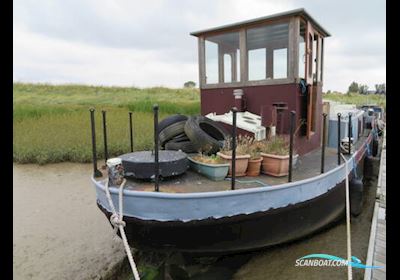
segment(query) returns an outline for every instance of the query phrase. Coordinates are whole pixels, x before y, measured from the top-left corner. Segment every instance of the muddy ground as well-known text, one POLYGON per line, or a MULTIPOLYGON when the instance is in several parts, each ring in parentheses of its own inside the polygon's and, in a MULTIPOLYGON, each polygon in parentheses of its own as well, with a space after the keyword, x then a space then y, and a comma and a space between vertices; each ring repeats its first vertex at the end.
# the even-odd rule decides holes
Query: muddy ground
POLYGON ((63 163, 42 166, 34 165, 13 165, 13 269, 14 279, 99 279, 105 275, 126 256, 125 255, 121 240, 114 242, 112 229, 103 215, 96 206, 96 194, 89 178, 92 172, 92 164, 80 164, 63 163))

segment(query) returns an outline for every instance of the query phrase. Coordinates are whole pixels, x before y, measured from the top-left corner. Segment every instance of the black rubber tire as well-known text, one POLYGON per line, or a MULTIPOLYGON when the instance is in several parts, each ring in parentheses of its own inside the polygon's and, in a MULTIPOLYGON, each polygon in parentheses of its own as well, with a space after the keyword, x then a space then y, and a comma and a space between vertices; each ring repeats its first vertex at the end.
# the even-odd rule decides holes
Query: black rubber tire
POLYGON ((353 216, 357 216, 362 212, 363 198, 363 190, 364 188, 362 180, 358 179, 352 179, 349 183, 350 206, 350 211, 353 216))
POLYGON ((188 118, 187 116, 179 114, 177 114, 165 118, 161 121, 159 122, 158 127, 159 133, 167 127, 175 123, 182 121, 186 121, 188 118))
POLYGON ((195 148, 195 147, 191 141, 187 141, 177 142, 170 141, 165 144, 165 149, 168 150, 176 150, 176 151, 180 150, 186 153, 195 153, 197 152, 195 148))
POLYGON ((177 142, 190 141, 190 140, 185 133, 183 133, 181 134, 176 136, 169 141, 170 142, 177 142))
POLYGON ((204 153, 211 154, 215 153, 219 151, 221 147, 221 142, 227 139, 228 135, 224 128, 217 123, 205 117, 201 116, 194 117, 189 117, 185 125, 184 130, 187 136, 194 145, 196 151, 200 151, 204 153))
POLYGON ((184 131, 185 123, 188 121, 184 120, 182 121, 176 122, 168 126, 161 131, 159 133, 159 142, 162 148, 163 147, 164 147, 166 142, 170 141, 172 139, 177 136, 182 134, 184 131))

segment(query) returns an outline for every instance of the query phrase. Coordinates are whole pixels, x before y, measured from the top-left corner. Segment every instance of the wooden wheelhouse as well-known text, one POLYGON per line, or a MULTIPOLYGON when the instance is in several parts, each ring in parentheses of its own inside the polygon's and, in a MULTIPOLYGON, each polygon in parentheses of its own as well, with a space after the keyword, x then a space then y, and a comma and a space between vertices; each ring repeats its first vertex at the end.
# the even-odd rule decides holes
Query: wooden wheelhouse
POLYGON ((227 113, 234 106, 238 107, 240 112, 248 112, 260 116, 262 125, 267 131, 272 126, 276 127, 277 134, 288 134, 290 111, 296 111, 296 123, 295 148, 300 155, 308 152, 320 146, 321 140, 322 101, 324 38, 331 35, 322 27, 303 9, 296 10, 191 33, 191 35, 198 37, 199 77, 201 96, 201 112, 203 116, 212 113, 220 115, 227 113))

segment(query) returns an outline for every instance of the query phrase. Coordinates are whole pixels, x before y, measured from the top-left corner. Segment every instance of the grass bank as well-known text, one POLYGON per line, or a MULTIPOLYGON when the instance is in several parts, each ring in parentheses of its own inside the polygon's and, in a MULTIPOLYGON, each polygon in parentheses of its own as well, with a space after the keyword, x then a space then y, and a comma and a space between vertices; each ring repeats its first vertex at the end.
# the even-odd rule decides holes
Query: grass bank
POLYGON ((88 109, 92 107, 96 109, 96 137, 98 157, 103 159, 104 153, 101 110, 107 110, 108 144, 109 156, 114 156, 130 151, 128 111, 133 111, 134 143, 134 150, 152 149, 153 128, 152 105, 157 102, 160 106, 160 119, 172 114, 178 113, 190 115, 200 114, 199 93, 197 89, 146 88, 99 87, 76 85, 64 85, 60 86, 48 85, 20 84, 16 82, 14 86, 13 99, 13 161, 20 163, 37 163, 41 164, 67 161, 76 162, 90 162, 92 157, 89 113, 88 109))
POLYGON ((345 94, 337 93, 332 93, 328 94, 323 94, 322 98, 328 100, 350 104, 355 104, 359 106, 366 104, 376 104, 383 107, 386 111, 386 96, 384 95, 373 95, 375 94, 367 95, 363 95, 356 93, 345 94))

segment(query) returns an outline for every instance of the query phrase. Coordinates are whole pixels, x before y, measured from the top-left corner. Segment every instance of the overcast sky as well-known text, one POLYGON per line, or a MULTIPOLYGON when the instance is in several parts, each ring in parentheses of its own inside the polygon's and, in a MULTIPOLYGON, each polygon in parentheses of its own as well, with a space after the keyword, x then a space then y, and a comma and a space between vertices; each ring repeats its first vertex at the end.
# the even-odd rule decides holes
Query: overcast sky
POLYGON ((145 1, 123 0, 14 0, 13 29, 13 80, 24 82, 69 83, 144 87, 155 86, 181 87, 185 81, 193 80, 198 84, 197 47, 197 38, 189 35, 190 32, 298 8, 304 8, 333 36, 325 39, 325 58, 324 91, 331 90, 345 91, 353 80, 366 84, 372 89, 376 83, 386 82, 386 4, 384 0, 309 0, 305 1, 289 0, 153 0, 145 1))

